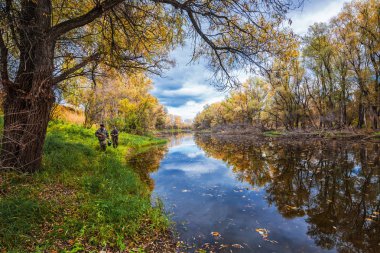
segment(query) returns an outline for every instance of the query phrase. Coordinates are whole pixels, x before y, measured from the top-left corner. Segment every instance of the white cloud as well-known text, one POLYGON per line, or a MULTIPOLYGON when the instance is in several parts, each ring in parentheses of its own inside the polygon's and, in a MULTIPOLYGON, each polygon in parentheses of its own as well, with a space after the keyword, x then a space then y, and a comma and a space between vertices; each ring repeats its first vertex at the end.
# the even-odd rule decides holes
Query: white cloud
POLYGON ((187 82, 183 84, 182 88, 175 90, 166 90, 162 91, 162 95, 169 96, 194 96, 209 97, 209 95, 207 94, 214 93, 215 91, 212 86, 203 84, 196 84, 187 82))
POLYGON ((216 94, 215 93, 216 97, 211 97, 206 100, 202 102, 196 102, 191 100, 186 102, 185 104, 179 107, 172 107, 168 106, 167 108, 170 113, 181 116, 184 119, 193 119, 196 115, 198 112, 202 111, 204 107, 208 104, 210 104, 221 101, 225 98, 225 95, 222 93, 220 93, 224 95, 216 94))
POLYGON ((332 18, 338 14, 343 7, 347 0, 325 0, 319 1, 313 0, 315 1, 307 1, 302 9, 292 11, 289 16, 292 20, 292 24, 291 26, 295 33, 302 35, 306 33, 308 29, 308 27, 317 22, 328 22, 332 18))

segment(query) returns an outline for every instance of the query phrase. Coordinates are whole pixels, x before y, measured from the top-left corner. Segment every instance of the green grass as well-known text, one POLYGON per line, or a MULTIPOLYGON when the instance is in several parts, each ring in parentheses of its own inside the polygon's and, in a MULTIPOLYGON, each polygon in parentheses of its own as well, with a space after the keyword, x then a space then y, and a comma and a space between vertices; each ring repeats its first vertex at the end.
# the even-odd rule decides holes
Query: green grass
POLYGON ((282 135, 284 134, 278 131, 267 131, 263 133, 265 135, 263 136, 272 137, 277 137, 282 135))
POLYGON ((125 155, 129 150, 165 142, 164 140, 121 133, 119 149, 107 148, 107 152, 100 152, 94 133, 95 129, 85 129, 79 126, 61 123, 50 123, 44 149, 43 166, 41 171, 32 175, 13 172, 1 172, 0 177, 0 251, 13 252, 81 252, 97 252, 101 249, 124 250, 137 247, 149 238, 166 231, 169 225, 169 220, 163 214, 161 209, 152 207, 150 201, 150 191, 148 185, 141 180, 136 172, 125 164, 125 155))

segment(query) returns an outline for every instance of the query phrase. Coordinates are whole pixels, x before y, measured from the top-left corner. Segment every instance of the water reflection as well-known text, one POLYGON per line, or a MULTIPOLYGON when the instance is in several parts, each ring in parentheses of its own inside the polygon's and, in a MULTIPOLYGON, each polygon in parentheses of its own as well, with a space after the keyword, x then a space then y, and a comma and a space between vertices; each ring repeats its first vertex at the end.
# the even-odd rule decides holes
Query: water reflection
POLYGON ((342 252, 380 252, 380 225, 379 221, 380 199, 380 181, 379 144, 358 144, 324 141, 318 141, 298 143, 294 142, 286 144, 274 142, 260 145, 250 142, 242 142, 234 140, 225 140, 202 135, 196 138, 196 142, 208 155, 222 160, 231 165, 239 180, 245 181, 254 186, 265 186, 266 196, 268 203, 275 205, 283 217, 290 218, 300 217, 307 215, 306 222, 309 224, 307 234, 313 238, 316 244, 322 248, 331 249, 335 247, 342 252))
POLYGON ((131 151, 131 155, 127 157, 127 164, 137 172, 142 180, 148 184, 151 190, 155 189, 154 188, 154 180, 150 177, 150 173, 157 171, 159 168, 161 160, 163 159, 169 148, 165 145, 158 145, 152 147, 134 150, 131 151))
MULTIPOLYGON (((153 193, 161 198, 176 224, 180 239, 193 246, 182 251, 192 252, 200 248, 216 252, 294 252, 380 252, 380 224, 379 220, 380 204, 380 153, 379 144, 363 143, 322 142, 318 141, 297 143, 259 142, 241 138, 218 138, 207 135, 192 136, 184 135, 171 138, 168 147, 156 147, 131 159, 132 165, 142 171, 151 172, 155 184, 153 193), (218 232, 221 236, 215 236, 210 232, 218 232)), ((154 186, 150 177, 145 177, 154 186)))

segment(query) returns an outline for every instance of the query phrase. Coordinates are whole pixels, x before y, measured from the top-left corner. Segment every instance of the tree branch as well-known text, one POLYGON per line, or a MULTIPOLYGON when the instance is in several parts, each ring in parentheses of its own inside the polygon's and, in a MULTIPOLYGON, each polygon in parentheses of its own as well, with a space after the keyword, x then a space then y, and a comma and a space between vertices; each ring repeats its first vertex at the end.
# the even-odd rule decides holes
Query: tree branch
POLYGON ((50 31, 51 38, 55 40, 56 39, 60 36, 72 30, 83 26, 90 23, 96 19, 97 18, 101 16, 106 12, 110 10, 114 7, 123 2, 125 0, 105 0, 105 1, 97 5, 91 10, 85 14, 81 16, 71 19, 62 22, 52 27, 50 31))
POLYGON ((53 78, 53 84, 55 85, 62 81, 66 80, 67 79, 73 74, 80 69, 84 67, 89 63, 98 59, 100 55, 99 53, 96 53, 86 58, 81 62, 71 68, 68 69, 60 74, 60 75, 53 78))

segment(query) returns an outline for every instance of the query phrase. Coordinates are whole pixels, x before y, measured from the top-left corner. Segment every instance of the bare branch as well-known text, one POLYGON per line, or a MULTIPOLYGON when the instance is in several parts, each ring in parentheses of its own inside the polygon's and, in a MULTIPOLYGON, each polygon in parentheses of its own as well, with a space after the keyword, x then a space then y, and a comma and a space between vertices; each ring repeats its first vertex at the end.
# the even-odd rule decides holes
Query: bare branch
POLYGON ((58 83, 67 79, 73 74, 77 71, 84 67, 89 63, 94 61, 100 57, 99 53, 96 53, 86 58, 81 62, 71 68, 68 69, 61 73, 60 75, 53 78, 53 84, 58 84, 58 83))

